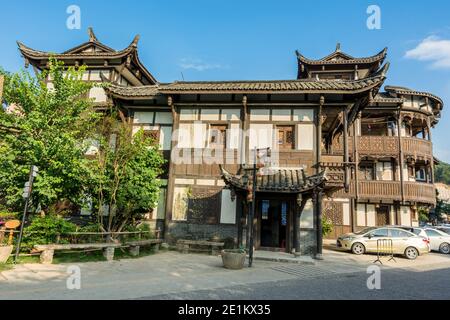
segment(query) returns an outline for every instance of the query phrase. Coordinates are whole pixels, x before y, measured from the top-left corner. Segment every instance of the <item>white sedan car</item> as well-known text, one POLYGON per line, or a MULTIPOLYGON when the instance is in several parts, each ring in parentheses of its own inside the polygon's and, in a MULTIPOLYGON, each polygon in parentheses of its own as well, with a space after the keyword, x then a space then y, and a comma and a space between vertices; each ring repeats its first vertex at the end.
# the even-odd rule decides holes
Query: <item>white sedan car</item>
POLYGON ((432 252, 433 251, 438 251, 444 254, 449 254, 450 252, 450 235, 442 231, 432 228, 424 228, 423 230, 426 234, 429 239, 432 252))

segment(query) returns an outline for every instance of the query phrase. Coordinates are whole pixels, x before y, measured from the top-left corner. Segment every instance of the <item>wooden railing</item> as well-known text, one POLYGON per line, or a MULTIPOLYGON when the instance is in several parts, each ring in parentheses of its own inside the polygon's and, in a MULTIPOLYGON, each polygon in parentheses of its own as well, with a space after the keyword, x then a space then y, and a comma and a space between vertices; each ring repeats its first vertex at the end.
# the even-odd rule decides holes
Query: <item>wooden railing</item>
POLYGON ((414 138, 404 137, 402 139, 402 146, 404 154, 409 155, 411 155, 415 157, 419 156, 427 158, 432 158, 433 154, 432 145, 431 141, 426 140, 418 138, 414 138))
MULTIPOLYGON (((399 138, 394 136, 357 136, 358 144, 358 150, 361 155, 380 155, 393 156, 395 157, 399 155, 399 138)), ((432 157, 433 152, 432 147, 432 142, 427 140, 411 137, 401 137, 403 151, 405 155, 419 156, 428 158, 432 157)), ((339 155, 343 154, 343 146, 341 141, 338 139, 332 147, 331 154, 339 155)), ((349 152, 353 152, 353 137, 349 137, 349 152)))
POLYGON ((400 182, 396 181, 361 181, 359 184, 359 197, 370 198, 379 200, 383 199, 396 200, 401 200, 401 189, 400 182))
POLYGON ((399 151, 399 141, 398 137, 380 136, 359 136, 358 139, 359 153, 363 155, 398 155, 399 151))
POLYGON ((436 189, 433 184, 414 182, 404 182, 405 192, 405 201, 420 202, 436 205, 436 189))

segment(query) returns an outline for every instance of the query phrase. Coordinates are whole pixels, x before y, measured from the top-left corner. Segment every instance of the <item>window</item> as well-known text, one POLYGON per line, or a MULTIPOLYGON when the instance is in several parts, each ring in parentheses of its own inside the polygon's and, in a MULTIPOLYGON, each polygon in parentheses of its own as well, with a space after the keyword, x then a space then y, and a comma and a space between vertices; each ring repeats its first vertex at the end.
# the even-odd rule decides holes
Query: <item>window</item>
POLYGON ((227 126, 225 125, 210 125, 209 140, 209 147, 212 148, 224 148, 226 145, 226 134, 227 126))
POLYGON ((449 235, 450 235, 450 228, 444 227, 440 227, 442 228, 437 228, 441 231, 444 232, 449 235))
POLYGON ((443 235, 441 234, 437 231, 429 229, 427 229, 426 232, 427 236, 433 238, 437 237, 441 237, 443 235))
POLYGON ((376 166, 377 170, 377 180, 380 181, 392 181, 394 176, 393 173, 393 169, 392 162, 388 161, 379 161, 381 162, 377 162, 376 166))
POLYGON ((374 164, 372 163, 361 163, 359 169, 361 179, 369 181, 374 180, 374 164))
POLYGON ((261 213, 262 211, 262 220, 267 220, 269 219, 269 215, 270 201, 268 200, 263 200, 261 203, 262 208, 261 213))
POLYGON ((409 233, 405 231, 396 229, 391 229, 390 232, 390 236, 394 238, 405 238, 413 236, 409 233))
POLYGON ((376 238, 388 237, 388 229, 382 228, 384 229, 378 229, 371 232, 366 236, 369 236, 375 238, 376 238))
POLYGON ((388 132, 388 136, 397 136, 397 126, 395 121, 388 121, 387 126, 388 132))
POLYGON ((281 225, 283 226, 287 226, 287 202, 282 202, 281 213, 281 225))
POLYGON ((410 125, 404 122, 402 124, 401 132, 403 137, 411 137, 412 135, 412 130, 410 125))
POLYGON ((277 143, 280 150, 289 150, 294 149, 294 127, 292 126, 277 126, 278 135, 277 138, 277 143))
POLYGON ((416 181, 419 181, 426 182, 426 172, 425 168, 419 168, 421 169, 416 169, 416 181))
POLYGON ((159 143, 160 133, 160 131, 158 130, 145 130, 144 133, 144 137, 149 138, 155 143, 159 143))

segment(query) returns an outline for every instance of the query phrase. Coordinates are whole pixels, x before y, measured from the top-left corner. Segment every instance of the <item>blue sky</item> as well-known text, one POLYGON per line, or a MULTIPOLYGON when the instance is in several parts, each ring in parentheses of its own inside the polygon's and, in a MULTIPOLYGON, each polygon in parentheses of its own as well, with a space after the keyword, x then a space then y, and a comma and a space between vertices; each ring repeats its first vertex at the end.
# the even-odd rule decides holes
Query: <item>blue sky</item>
MULTIPOLYGON (((366 56, 374 54, 388 46, 391 65, 386 84, 406 86, 419 90, 429 91, 443 98, 450 109, 450 2, 446 0, 413 1, 349 0, 341 1, 241 0, 139 1, 135 0, 119 1, 52 0, 28 1, 23 0, 19 3, 11 1, 2 3, 0 23, 0 65, 10 71, 16 71, 23 67, 23 62, 17 50, 16 39, 34 48, 56 52, 66 50, 87 40, 86 28, 92 25, 100 41, 116 49, 121 49, 129 44, 135 34, 140 34, 140 58, 157 79, 162 82, 181 80, 183 75, 185 80, 294 79, 297 69, 294 51, 298 48, 306 57, 317 58, 325 56, 334 50, 337 42, 342 43, 342 50, 354 56, 366 56), (377 4, 381 10, 381 30, 369 30, 366 26, 368 5, 377 4), (66 27, 67 9, 72 4, 81 8, 81 30, 70 30, 66 27)), ((435 152, 440 159, 450 162, 450 111, 444 110, 443 117, 434 132, 435 152)))

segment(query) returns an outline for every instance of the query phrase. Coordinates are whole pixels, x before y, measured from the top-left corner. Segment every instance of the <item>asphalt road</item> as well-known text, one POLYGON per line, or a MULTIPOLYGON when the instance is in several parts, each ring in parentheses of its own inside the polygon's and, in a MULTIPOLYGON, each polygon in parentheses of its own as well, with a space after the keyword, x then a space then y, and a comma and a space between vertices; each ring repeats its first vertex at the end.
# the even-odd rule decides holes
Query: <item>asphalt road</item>
POLYGON ((367 283, 369 275, 365 272, 331 275, 326 275, 319 277, 253 284, 235 286, 212 290, 204 290, 181 293, 147 297, 141 299, 170 299, 175 300, 179 299, 208 300, 295 300, 302 299, 326 300, 331 299, 384 300, 396 299, 405 300, 415 299, 428 300, 450 299, 450 266, 427 271, 417 271, 397 269, 381 270, 381 290, 368 290, 367 283))

